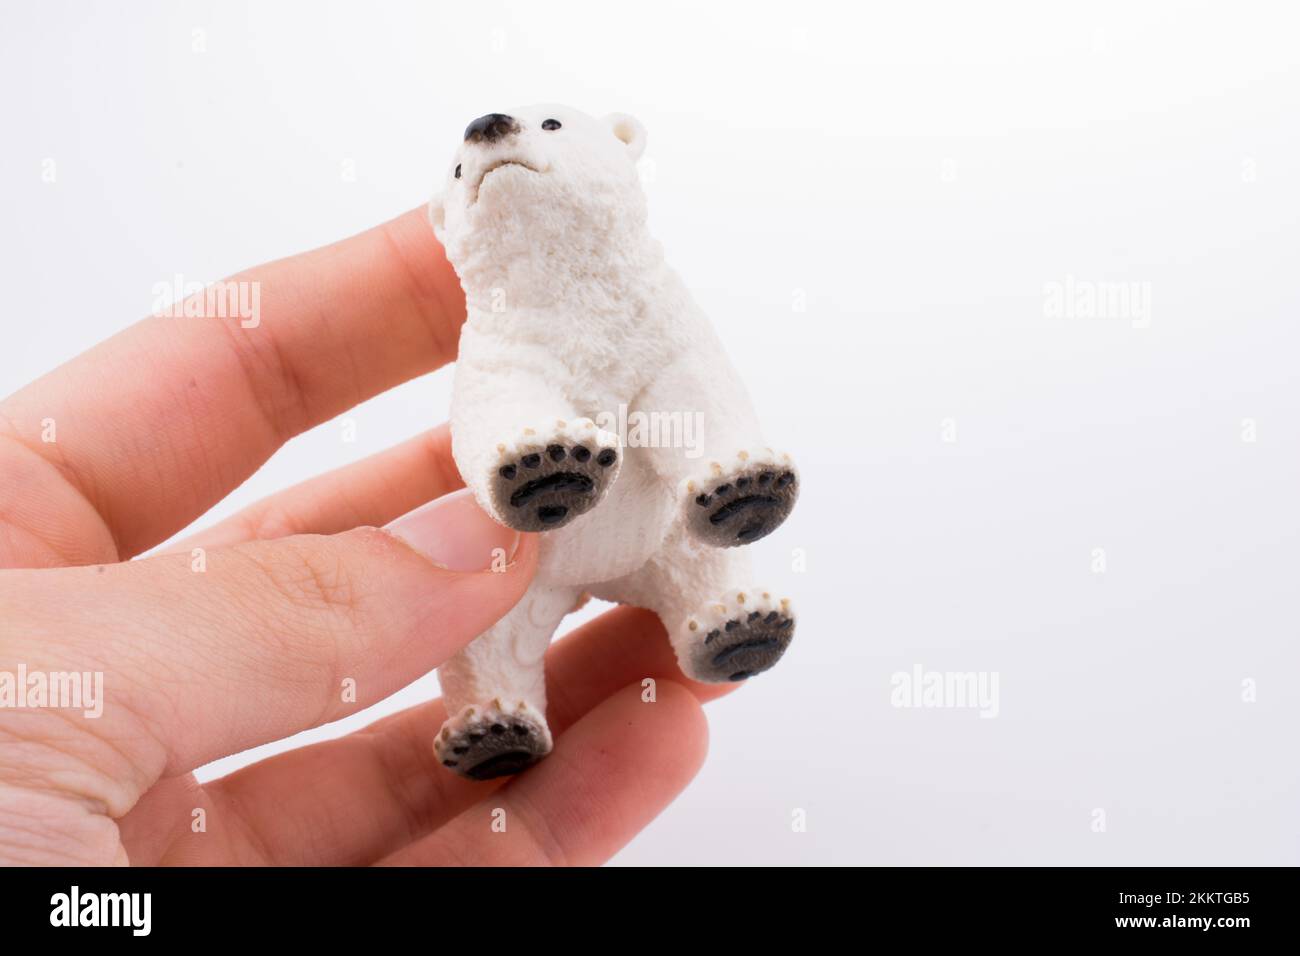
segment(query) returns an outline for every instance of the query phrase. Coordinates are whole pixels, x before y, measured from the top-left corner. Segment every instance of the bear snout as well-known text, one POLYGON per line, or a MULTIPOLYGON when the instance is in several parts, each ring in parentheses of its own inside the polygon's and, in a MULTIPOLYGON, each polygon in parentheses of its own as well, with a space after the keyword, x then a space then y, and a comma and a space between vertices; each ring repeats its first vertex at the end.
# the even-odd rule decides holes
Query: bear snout
POLYGON ((479 117, 469 124, 465 131, 464 138, 465 142, 477 143, 481 142, 493 143, 507 136, 518 132, 520 128, 519 123, 509 115, 497 113, 491 113, 479 117))

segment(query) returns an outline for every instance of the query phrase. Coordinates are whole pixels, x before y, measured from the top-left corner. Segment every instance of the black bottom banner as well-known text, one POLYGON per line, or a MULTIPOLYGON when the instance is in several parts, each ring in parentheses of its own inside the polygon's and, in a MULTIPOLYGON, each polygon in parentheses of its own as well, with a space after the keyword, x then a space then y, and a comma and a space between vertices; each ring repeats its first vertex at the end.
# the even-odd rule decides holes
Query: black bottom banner
POLYGON ((772 929, 848 934, 863 940, 923 931, 927 944, 948 937, 994 943, 1003 940, 1070 940, 1100 937, 1180 944, 1199 938, 1229 945, 1258 936, 1289 938, 1293 933, 1297 883, 1295 869, 631 869, 615 868, 577 870, 137 869, 0 869, 0 912, 6 941, 76 935, 79 940, 247 941, 339 944, 346 940, 372 941, 394 932, 420 933, 435 943, 513 939, 520 933, 546 933, 548 924, 585 935, 609 929, 621 936, 690 932, 679 921, 685 908, 689 926, 717 926, 731 946, 751 936, 770 945, 772 929))

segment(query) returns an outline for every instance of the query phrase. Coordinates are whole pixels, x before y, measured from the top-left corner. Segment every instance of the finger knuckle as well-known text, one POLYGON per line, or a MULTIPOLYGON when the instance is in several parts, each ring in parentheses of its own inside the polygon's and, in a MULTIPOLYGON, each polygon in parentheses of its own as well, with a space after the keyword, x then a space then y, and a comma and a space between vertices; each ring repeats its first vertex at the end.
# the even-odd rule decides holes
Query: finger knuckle
POLYGON ((241 519, 245 538, 249 540, 276 540, 296 534, 299 530, 291 514, 281 505, 273 501, 253 510, 241 519))

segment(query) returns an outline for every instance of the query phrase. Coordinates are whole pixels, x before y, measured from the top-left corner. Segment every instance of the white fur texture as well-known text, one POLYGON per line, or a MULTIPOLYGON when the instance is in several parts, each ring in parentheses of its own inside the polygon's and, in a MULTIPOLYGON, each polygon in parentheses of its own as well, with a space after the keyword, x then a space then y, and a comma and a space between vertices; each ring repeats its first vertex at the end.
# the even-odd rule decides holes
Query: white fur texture
MULTIPOLYGON (((469 305, 455 377, 451 420, 455 461, 480 504, 497 519, 518 528, 526 509, 510 505, 509 493, 534 473, 518 463, 529 451, 542 456, 543 468, 564 469, 579 444, 593 452, 612 447, 617 459, 604 469, 584 463, 595 486, 561 525, 543 533, 539 571, 530 590, 509 615, 439 670, 451 717, 440 741, 465 725, 464 712, 490 708, 545 714, 542 657, 555 629, 584 593, 652 609, 661 616, 685 673, 700 680, 729 679, 699 668, 701 638, 747 593, 752 608, 788 614, 789 604, 752 585, 745 549, 719 545, 700 495, 716 505, 742 496, 736 487, 711 495, 733 477, 745 488, 783 497, 773 528, 793 503, 798 476, 789 458, 764 444, 752 405, 713 331, 647 231, 645 198, 635 165, 645 146, 645 131, 636 120, 621 114, 598 120, 565 106, 545 105, 510 110, 514 131, 493 141, 466 141, 456 150, 442 193, 429 204, 430 220, 461 280, 469 305), (689 447, 643 447, 608 429, 626 414, 690 417, 704 426, 689 447), (559 446, 567 455, 558 466, 546 464, 546 448, 559 446), (560 129, 543 129, 545 120, 559 121, 560 129)), ((438 750, 445 763, 466 773, 458 756, 438 750)), ((736 519, 723 524, 733 538, 736 519)))

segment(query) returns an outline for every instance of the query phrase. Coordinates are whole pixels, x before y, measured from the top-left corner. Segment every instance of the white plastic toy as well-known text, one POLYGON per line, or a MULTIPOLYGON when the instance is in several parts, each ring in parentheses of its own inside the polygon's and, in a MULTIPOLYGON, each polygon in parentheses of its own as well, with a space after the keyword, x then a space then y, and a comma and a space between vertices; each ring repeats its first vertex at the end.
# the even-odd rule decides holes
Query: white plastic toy
POLYGON ((542 534, 536 580, 511 612, 438 671, 450 716, 434 741, 438 760, 463 776, 481 780, 517 772, 549 752, 553 743, 545 718, 543 655, 562 618, 580 604, 584 594, 654 610, 663 621, 684 674, 700 682, 739 681, 773 666, 792 640, 795 620, 788 600, 754 584, 744 547, 779 526, 794 506, 800 480, 790 457, 765 445, 751 403, 711 327, 647 231, 645 198, 635 164, 645 148, 645 131, 635 119, 618 113, 600 121, 565 106, 543 105, 480 117, 469 126, 429 216, 467 295, 468 319, 461 336, 451 415, 453 455, 481 507, 508 527, 542 534), (608 429, 614 421, 700 421, 695 441, 637 442, 608 429))

